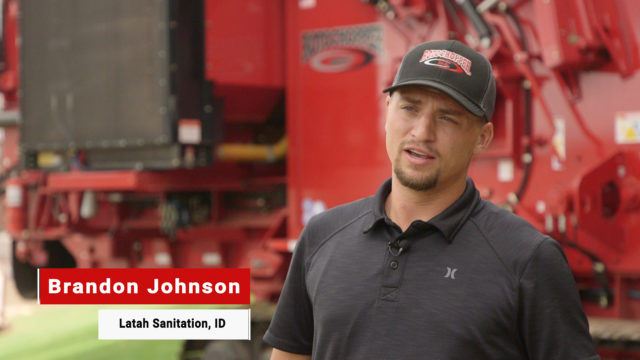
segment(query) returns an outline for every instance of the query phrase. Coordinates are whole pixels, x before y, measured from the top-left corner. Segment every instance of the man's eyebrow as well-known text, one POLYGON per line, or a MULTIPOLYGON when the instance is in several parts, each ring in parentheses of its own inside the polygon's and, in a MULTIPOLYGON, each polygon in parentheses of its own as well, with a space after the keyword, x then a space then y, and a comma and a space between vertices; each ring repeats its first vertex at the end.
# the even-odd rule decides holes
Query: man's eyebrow
POLYGON ((464 114, 464 111, 456 109, 450 108, 440 108, 436 111, 439 113, 446 115, 460 116, 464 114))
POLYGON ((402 101, 405 101, 415 105, 419 105, 422 104, 422 100, 408 96, 404 95, 400 95, 402 101))

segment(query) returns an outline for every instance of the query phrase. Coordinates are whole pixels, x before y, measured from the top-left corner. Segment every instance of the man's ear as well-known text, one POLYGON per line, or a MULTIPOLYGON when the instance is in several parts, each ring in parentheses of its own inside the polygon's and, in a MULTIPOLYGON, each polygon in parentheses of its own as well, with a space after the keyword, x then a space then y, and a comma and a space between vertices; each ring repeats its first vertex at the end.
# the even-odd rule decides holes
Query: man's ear
POLYGON ((482 153, 490 144, 494 136, 494 132, 493 123, 489 122, 483 124, 475 146, 473 152, 474 156, 475 155, 482 153))
POLYGON ((385 117, 385 132, 387 132, 388 120, 388 113, 390 105, 391 100, 391 96, 389 95, 387 95, 385 101, 385 103, 387 114, 385 117))

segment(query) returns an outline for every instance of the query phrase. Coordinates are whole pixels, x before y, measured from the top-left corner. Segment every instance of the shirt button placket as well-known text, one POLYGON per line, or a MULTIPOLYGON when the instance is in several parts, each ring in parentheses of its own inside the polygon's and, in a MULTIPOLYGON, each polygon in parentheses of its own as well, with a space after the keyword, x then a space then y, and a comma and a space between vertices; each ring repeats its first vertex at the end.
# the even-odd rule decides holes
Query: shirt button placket
MULTIPOLYGON (((380 301, 377 306, 380 308, 384 308, 393 309, 397 303, 399 294, 400 286, 407 261, 407 254, 403 251, 398 251, 399 249, 390 245, 386 249, 385 261, 384 264, 385 268, 383 272, 383 279, 380 291, 380 301)), ((399 239, 393 242, 398 243, 399 239)))
POLYGON ((389 265, 391 269, 395 270, 397 269, 399 265, 397 260, 392 260, 389 265))

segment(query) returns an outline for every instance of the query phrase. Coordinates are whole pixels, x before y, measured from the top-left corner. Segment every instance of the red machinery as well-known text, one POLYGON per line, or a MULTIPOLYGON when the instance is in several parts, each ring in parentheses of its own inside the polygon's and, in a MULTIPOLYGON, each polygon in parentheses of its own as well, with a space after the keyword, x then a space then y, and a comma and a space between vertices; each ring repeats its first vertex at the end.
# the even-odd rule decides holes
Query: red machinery
MULTIPOLYGON (((250 267, 256 298, 274 300, 278 295, 295 239, 310 216, 327 208, 371 194, 390 173, 384 142, 384 95, 380 91, 389 85, 404 53, 417 42, 457 37, 480 50, 492 61, 499 88, 494 119, 496 134, 492 147, 472 164, 471 174, 484 197, 517 212, 564 245, 589 316, 620 320, 640 320, 640 240, 634 235, 640 225, 640 109, 635 98, 640 86, 640 23, 640 4, 632 0, 485 0, 353 0, 135 1, 117 0, 89 2, 66 0, 55 6, 34 2, 21 2, 21 113, 20 168, 13 169, 18 160, 15 137, 5 135, 2 164, 6 179, 5 228, 15 240, 16 278, 19 290, 27 296, 35 289, 31 272, 38 266, 115 267, 250 267)), ((593 331, 609 358, 640 358, 629 347, 638 345, 637 323, 609 322, 605 332, 593 331)), ((5 2, 5 67, 0 83, 8 104, 16 101, 17 53, 10 43, 13 0, 5 2)))

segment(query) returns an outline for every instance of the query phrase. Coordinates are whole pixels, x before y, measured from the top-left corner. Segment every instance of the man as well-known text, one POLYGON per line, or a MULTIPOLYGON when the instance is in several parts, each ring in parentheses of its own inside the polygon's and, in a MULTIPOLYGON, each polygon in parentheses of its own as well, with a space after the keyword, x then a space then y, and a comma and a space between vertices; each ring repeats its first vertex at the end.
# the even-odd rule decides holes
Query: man
POLYGON ((594 348, 572 275, 559 245, 513 214, 481 199, 467 173, 471 158, 488 147, 493 137, 493 126, 490 120, 494 109, 496 89, 490 63, 480 54, 457 41, 440 41, 418 45, 405 56, 386 98, 386 146, 393 170, 392 177, 382 185, 375 196, 329 210, 311 219, 300 237, 274 318, 264 340, 275 348, 271 360, 312 359, 316 360, 399 359, 480 360, 590 360, 599 359, 594 348))

